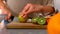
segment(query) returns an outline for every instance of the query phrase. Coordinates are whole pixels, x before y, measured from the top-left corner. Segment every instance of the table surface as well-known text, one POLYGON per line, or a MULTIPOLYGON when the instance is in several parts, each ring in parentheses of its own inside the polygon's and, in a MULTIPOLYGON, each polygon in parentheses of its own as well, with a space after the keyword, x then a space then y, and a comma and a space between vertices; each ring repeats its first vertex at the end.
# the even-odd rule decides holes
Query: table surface
POLYGON ((9 23, 7 26, 7 28, 13 28, 11 29, 15 28, 18 29, 16 28, 21 29, 46 29, 47 25, 39 25, 31 23, 23 23, 11 22, 13 23, 9 23))

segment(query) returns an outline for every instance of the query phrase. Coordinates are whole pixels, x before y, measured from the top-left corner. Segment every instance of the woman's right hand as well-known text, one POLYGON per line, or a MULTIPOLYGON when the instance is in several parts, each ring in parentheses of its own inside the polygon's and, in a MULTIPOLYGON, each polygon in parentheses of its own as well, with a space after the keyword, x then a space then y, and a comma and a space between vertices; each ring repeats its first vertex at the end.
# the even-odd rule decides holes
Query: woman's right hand
POLYGON ((33 12, 42 12, 42 13, 47 15, 48 14, 53 13, 51 12, 55 12, 52 6, 47 6, 49 5, 44 6, 39 4, 27 4, 23 10, 19 15, 20 15, 24 18, 25 18, 30 14, 33 12))
POLYGON ((30 13, 35 12, 40 12, 41 11, 43 6, 42 6, 38 4, 28 4, 24 7, 23 11, 18 15, 20 15, 24 18, 26 18, 30 13))

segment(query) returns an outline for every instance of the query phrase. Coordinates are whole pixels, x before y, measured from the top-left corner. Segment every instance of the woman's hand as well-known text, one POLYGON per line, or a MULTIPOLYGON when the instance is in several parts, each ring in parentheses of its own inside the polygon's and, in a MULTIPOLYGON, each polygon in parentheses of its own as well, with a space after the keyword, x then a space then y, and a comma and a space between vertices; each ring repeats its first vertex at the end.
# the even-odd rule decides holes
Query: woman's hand
POLYGON ((43 6, 42 6, 38 4, 27 4, 23 10, 19 15, 20 15, 24 18, 28 16, 27 15, 33 12, 40 12, 41 11, 43 6))
POLYGON ((0 0, 0 9, 2 9, 2 14, 7 14, 7 17, 4 19, 9 20, 11 16, 11 12, 10 11, 7 7, 6 4, 3 3, 3 0, 0 0))
POLYGON ((52 6, 45 5, 45 6, 37 4, 27 4, 23 10, 19 15, 20 15, 24 18, 25 18, 30 14, 33 12, 40 12, 44 14, 45 15, 47 15, 56 11, 55 10, 52 6))

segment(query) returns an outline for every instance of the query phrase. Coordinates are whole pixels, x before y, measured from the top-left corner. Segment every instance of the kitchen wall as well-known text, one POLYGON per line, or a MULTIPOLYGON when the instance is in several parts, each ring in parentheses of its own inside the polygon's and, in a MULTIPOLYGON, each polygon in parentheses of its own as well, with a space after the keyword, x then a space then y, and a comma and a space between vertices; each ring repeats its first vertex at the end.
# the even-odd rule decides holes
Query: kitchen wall
POLYGON ((59 10, 60 12, 60 0, 54 0, 54 4, 55 8, 59 10))

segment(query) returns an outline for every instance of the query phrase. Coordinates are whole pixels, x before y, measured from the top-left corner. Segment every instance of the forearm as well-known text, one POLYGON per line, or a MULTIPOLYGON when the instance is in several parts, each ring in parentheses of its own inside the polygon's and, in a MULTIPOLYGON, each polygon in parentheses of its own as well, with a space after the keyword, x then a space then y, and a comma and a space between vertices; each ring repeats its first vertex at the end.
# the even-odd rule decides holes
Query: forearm
POLYGON ((46 10, 46 11, 51 9, 52 11, 52 6, 46 6, 48 5, 44 6, 43 5, 42 10, 46 10))
POLYGON ((42 9, 41 9, 44 14, 49 14, 55 12, 55 11, 54 7, 50 6, 43 6, 42 9))
POLYGON ((41 10, 39 11, 45 11, 46 9, 46 11, 51 9, 52 11, 52 6, 47 5, 49 6, 45 5, 36 5, 39 7, 35 7, 41 10))
POLYGON ((10 11, 7 7, 5 3, 4 5, 3 1, 0 5, 0 9, 1 8, 3 12, 6 12, 4 13, 8 15, 9 16, 5 19, 9 19, 11 15, 10 11))
POLYGON ((0 8, 4 11, 10 12, 10 11, 7 7, 5 3, 4 5, 3 1, 0 6, 0 8))

